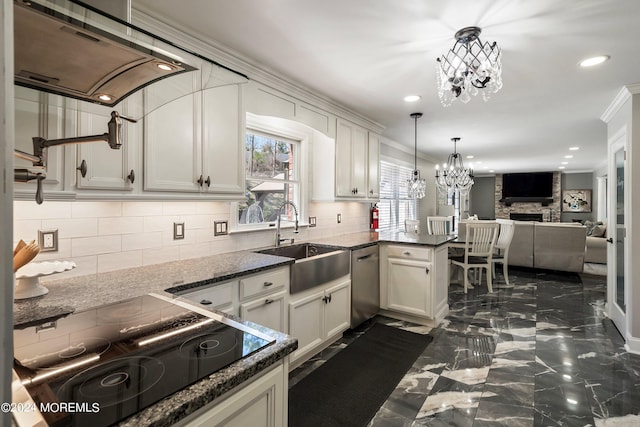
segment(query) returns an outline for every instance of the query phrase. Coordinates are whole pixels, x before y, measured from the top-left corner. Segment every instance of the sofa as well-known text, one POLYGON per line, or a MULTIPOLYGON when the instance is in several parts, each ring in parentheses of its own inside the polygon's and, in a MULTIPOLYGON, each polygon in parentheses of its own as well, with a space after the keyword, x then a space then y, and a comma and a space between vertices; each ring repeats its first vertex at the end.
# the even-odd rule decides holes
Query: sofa
POLYGON ((601 222, 584 222, 587 228, 586 247, 585 262, 590 263, 603 264, 607 264, 607 244, 606 225, 601 222))
POLYGON ((586 246, 586 227, 579 223, 546 223, 522 221, 515 221, 514 234, 509 251, 508 264, 514 266, 574 272, 582 272, 585 260, 586 246))

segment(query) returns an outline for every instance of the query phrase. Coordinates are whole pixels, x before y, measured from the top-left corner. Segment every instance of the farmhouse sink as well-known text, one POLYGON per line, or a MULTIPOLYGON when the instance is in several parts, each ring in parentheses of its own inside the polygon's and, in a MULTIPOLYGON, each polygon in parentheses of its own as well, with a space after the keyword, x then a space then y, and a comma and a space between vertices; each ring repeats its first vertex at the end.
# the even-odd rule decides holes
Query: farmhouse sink
POLYGON ((258 253, 294 258, 296 262, 291 266, 290 273, 290 293, 294 294, 323 284, 346 275, 350 273, 350 251, 338 249, 334 247, 309 243, 303 243, 254 251, 258 253))

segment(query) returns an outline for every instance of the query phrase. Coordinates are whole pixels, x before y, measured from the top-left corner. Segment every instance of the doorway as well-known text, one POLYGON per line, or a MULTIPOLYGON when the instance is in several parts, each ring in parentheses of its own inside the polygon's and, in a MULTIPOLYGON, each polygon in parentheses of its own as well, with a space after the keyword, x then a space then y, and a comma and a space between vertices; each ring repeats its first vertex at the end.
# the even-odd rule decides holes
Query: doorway
POLYGON ((628 293, 627 272, 628 266, 626 234, 626 224, 628 208, 628 197, 626 184, 628 171, 626 159, 627 131, 625 127, 610 140, 608 158, 608 193, 609 197, 607 235, 608 246, 607 251, 607 263, 608 267, 607 282, 607 312, 625 340, 627 336, 627 301, 628 293))

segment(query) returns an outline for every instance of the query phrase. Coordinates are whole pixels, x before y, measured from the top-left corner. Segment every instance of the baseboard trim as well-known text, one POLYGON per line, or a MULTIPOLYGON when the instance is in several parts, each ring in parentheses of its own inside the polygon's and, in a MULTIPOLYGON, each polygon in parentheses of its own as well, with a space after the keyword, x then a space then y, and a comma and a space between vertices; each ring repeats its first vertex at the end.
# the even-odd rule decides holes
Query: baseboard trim
POLYGON ((629 336, 627 336, 626 339, 625 349, 630 353, 636 354, 640 355, 640 338, 629 336))

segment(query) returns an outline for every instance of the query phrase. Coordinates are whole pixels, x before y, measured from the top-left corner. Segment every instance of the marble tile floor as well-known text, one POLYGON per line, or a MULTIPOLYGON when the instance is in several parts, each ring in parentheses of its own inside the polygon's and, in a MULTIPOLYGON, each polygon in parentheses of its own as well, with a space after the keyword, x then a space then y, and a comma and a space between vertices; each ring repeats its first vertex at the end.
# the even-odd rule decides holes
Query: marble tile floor
POLYGON ((355 339, 375 321, 420 333, 431 334, 435 339, 417 360, 368 425, 374 427, 419 426, 524 426, 640 426, 640 356, 625 352, 623 340, 611 321, 605 315, 606 277, 519 269, 510 270, 510 287, 498 276, 491 295, 483 284, 464 294, 461 286, 451 285, 449 292, 450 313, 442 324, 434 329, 378 316, 352 331, 347 331, 342 339, 301 366, 290 374, 290 387, 355 339))

